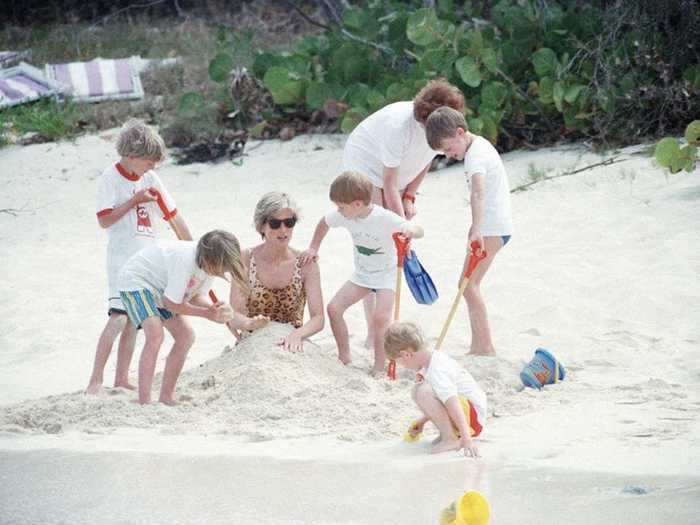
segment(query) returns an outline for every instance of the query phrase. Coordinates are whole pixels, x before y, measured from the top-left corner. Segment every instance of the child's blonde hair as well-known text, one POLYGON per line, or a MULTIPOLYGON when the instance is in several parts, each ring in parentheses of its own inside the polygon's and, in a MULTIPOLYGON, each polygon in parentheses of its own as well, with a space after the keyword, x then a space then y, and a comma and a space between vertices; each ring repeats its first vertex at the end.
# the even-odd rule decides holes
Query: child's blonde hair
POLYGON ((460 90, 443 79, 431 80, 413 99, 414 109, 414 117, 420 124, 425 124, 430 115, 438 108, 445 106, 450 107, 460 112, 464 112, 465 103, 464 96, 460 90))
POLYGON ((426 138, 430 147, 435 150, 440 150, 444 141, 453 138, 456 134, 458 128, 468 132, 468 126, 464 116, 461 112, 447 106, 436 109, 428 118, 425 125, 426 138))
POLYGON ((136 119, 129 119, 122 127, 120 131, 117 143, 117 151, 120 156, 125 157, 133 157, 157 161, 161 161, 165 156, 166 149, 164 141, 157 131, 140 120, 136 119))
POLYGON ((335 203, 349 204, 355 201, 362 201, 365 205, 369 205, 372 198, 373 186, 369 178, 362 174, 352 171, 345 171, 332 182, 329 193, 330 200, 335 203))
POLYGON ((245 292, 248 288, 247 273, 241 259, 241 253, 239 241, 232 233, 222 230, 212 230, 201 237, 197 244, 196 255, 196 262, 198 267, 203 268, 208 267, 216 270, 223 275, 229 272, 234 283, 245 292))
POLYGON ((257 203, 254 213, 254 222, 256 231, 264 238, 263 227, 272 215, 283 209, 291 209, 297 219, 300 217, 298 205, 288 194, 280 192, 268 192, 257 203))
POLYGON ((384 347, 386 355, 390 359, 396 359, 401 351, 411 351, 415 352, 423 350, 426 348, 424 336, 421 329, 415 324, 411 322, 394 322, 388 328, 384 336, 384 347))

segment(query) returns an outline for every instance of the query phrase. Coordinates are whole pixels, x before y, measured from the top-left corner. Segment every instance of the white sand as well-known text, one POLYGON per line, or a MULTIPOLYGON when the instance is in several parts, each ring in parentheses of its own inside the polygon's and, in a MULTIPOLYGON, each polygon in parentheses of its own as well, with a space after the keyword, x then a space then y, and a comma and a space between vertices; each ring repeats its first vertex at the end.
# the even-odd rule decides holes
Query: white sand
MULTIPOLYGON (((499 359, 465 357, 469 340, 465 307, 461 305, 444 348, 468 367, 488 392, 490 417, 481 442, 483 461, 493 474, 503 465, 543 473, 550 467, 574 474, 583 470, 645 480, 686 502, 698 499, 698 492, 677 492, 688 480, 697 488, 700 468, 700 344, 700 258, 698 229, 700 190, 698 172, 667 176, 635 147, 616 153, 623 162, 541 184, 513 196, 516 235, 498 257, 484 286, 499 359), (542 392, 518 389, 518 371, 538 345, 550 349, 568 368, 567 380, 542 392), (684 483, 654 481, 662 475, 684 476, 684 483)), ((105 238, 94 221, 95 176, 114 158, 114 132, 66 143, 0 149, 0 208, 20 211, 0 214, 0 265, 4 300, 0 306, 0 429, 4 431, 0 448, 16 451, 58 447, 68 450, 108 450, 161 449, 190 454, 204 446, 214 455, 233 448, 239 453, 337 461, 347 455, 373 463, 390 449, 391 461, 407 460, 414 469, 435 460, 424 455, 428 440, 410 447, 396 442, 416 413, 408 397, 410 373, 395 383, 368 378, 370 355, 360 347, 365 335, 360 307, 348 312, 355 362, 352 367, 339 366, 328 326, 301 355, 287 355, 273 344, 285 327, 273 326, 222 355, 232 340, 225 329, 202 320, 193 321, 198 338, 176 390, 182 404, 173 409, 160 406, 138 407, 133 393, 107 389, 97 398, 82 395, 92 364, 96 340, 105 320, 105 238)), ((304 215, 292 244, 304 248, 319 217, 328 210, 327 185, 339 171, 343 136, 298 138, 288 143, 269 142, 250 149, 242 167, 219 165, 164 166, 160 172, 192 229, 199 234, 218 226, 232 230, 246 247, 259 242, 252 226, 253 205, 265 191, 289 191, 301 204, 304 215)), ((469 212, 466 185, 458 165, 429 175, 416 205, 427 236, 414 245, 440 291, 440 300, 431 307, 417 306, 404 287, 401 318, 419 321, 434 342, 449 309, 464 254, 469 212)), ((528 165, 554 173, 599 162, 603 157, 578 146, 504 155, 512 186, 527 180, 528 165)), ((321 250, 322 285, 326 302, 351 273, 351 246, 345 233, 333 230, 321 250)), ((496 497, 510 485, 491 488, 505 518, 513 500, 496 497)), ((660 501, 641 496, 636 508, 657 508, 660 501)), ((371 489, 358 493, 359 503, 372 504, 376 495, 371 489)), ((599 504, 610 497, 603 489, 585 501, 599 504)), ((105 371, 108 385, 114 375, 114 357, 105 371)), ((358 513, 353 523, 375 523, 358 513)), ((537 509, 527 506, 525 515, 538 516, 537 509)), ((216 289, 225 298, 227 291, 223 281, 216 289)), ((443 487, 452 497, 459 487, 443 487)), ((137 355, 131 368, 135 379, 137 355)), ((682 523, 686 514, 673 514, 682 523)))

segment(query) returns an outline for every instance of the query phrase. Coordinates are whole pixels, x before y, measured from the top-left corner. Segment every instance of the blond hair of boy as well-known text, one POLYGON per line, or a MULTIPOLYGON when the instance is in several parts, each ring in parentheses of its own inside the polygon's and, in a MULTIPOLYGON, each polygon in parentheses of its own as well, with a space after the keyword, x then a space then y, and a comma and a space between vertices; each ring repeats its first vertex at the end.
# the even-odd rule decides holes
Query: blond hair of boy
POLYGON ((417 381, 411 396, 424 416, 414 422, 409 430, 409 434, 414 437, 422 432, 425 424, 430 420, 439 430, 439 439, 432 445, 431 453, 437 453, 463 449, 466 456, 473 457, 479 456, 478 448, 472 439, 481 433, 486 414, 486 396, 469 372, 458 365, 456 361, 443 352, 428 350, 422 330, 415 324, 410 322, 394 322, 388 327, 384 336, 384 347, 387 357, 396 361, 398 365, 417 372, 417 381))

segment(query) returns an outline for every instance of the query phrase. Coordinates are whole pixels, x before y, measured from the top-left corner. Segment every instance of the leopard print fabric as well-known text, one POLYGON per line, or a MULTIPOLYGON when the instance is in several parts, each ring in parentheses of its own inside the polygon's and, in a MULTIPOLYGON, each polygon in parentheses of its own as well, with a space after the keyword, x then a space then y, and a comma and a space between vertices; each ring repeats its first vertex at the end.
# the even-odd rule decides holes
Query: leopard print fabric
POLYGON ((298 257, 295 261, 294 272, 290 283, 286 287, 271 289, 266 287, 257 279, 257 269, 254 255, 251 254, 249 272, 250 294, 247 301, 248 316, 264 315, 275 321, 282 323, 290 323, 296 328, 302 327, 306 295, 301 274, 300 261, 298 257))

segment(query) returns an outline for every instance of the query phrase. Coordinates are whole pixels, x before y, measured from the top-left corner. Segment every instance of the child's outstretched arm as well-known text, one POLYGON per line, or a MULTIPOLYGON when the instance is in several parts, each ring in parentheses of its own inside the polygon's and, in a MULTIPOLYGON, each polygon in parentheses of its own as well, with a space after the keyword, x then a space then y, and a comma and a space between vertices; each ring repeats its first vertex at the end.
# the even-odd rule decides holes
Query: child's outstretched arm
POLYGON ((192 235, 182 215, 178 211, 178 213, 172 220, 179 235, 179 240, 193 240, 192 235))
POLYGON ((195 295, 189 302, 176 303, 167 298, 167 296, 163 296, 163 303, 166 309, 176 314, 183 315, 202 317, 218 323, 224 324, 232 318, 234 314, 233 310, 227 303, 219 302, 215 304, 207 304, 199 295, 195 295))
POLYGON ((480 455, 477 447, 471 438, 469 425, 467 423, 459 398, 455 395, 446 400, 445 405, 448 414, 457 427, 460 435, 460 441, 466 457, 479 457, 480 455))
POLYGON ((322 217, 316 227, 310 244, 308 248, 300 254, 300 261, 303 266, 309 262, 314 262, 318 260, 318 251, 322 242, 329 230, 329 227, 323 217, 322 217))
POLYGON ((471 178, 471 194, 470 199, 472 218, 472 224, 469 230, 467 246, 470 246, 473 241, 478 242, 481 249, 484 249, 483 238, 481 231, 481 225, 484 213, 485 185, 484 175, 480 173, 474 173, 471 178))
POLYGON ((410 238, 417 239, 424 237, 424 231, 422 227, 416 224, 408 223, 403 229, 401 233, 405 238, 412 239, 410 238))

